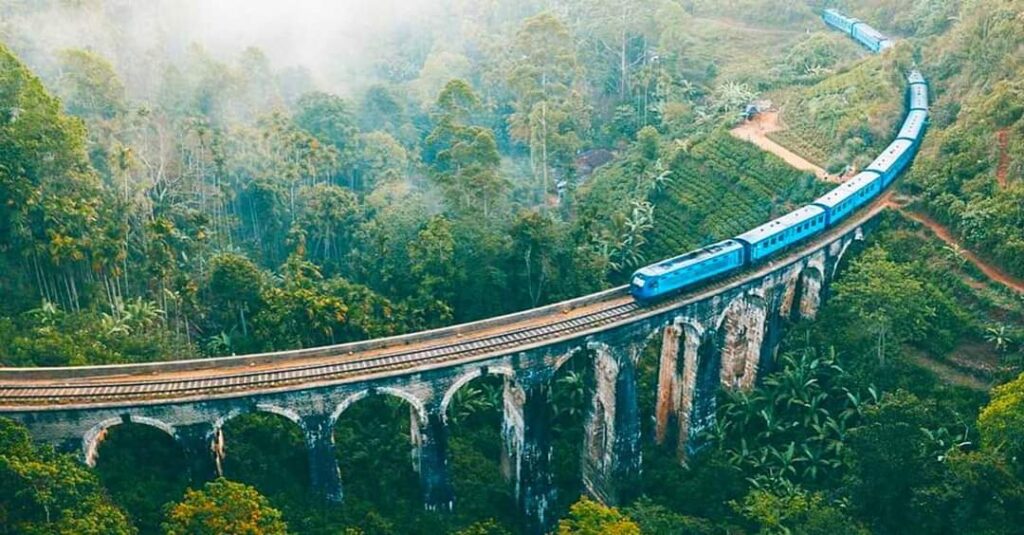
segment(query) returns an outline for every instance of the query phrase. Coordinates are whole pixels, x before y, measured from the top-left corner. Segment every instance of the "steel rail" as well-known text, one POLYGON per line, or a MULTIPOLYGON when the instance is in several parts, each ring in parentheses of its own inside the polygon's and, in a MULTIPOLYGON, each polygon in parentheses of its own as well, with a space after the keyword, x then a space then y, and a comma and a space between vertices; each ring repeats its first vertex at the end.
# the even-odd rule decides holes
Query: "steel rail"
POLYGON ((268 369, 251 370, 240 366, 151 375, 127 380, 99 377, 72 379, 9 381, 0 382, 0 411, 57 407, 123 404, 145 400, 173 401, 244 395, 281 390, 292 390, 339 383, 370 376, 399 374, 423 367, 453 365, 516 352, 531 347, 540 347, 598 332, 611 326, 620 326, 681 307, 799 262, 810 252, 825 246, 873 218, 886 207, 886 194, 845 221, 811 240, 795 247, 781 259, 755 265, 711 284, 685 292, 648 306, 642 306, 617 292, 605 292, 607 296, 593 303, 594 310, 568 317, 569 311, 554 308, 545 316, 526 318, 522 322, 503 325, 491 333, 492 325, 482 323, 478 331, 488 331, 474 338, 473 331, 443 335, 450 342, 410 346, 406 344, 368 350, 369 356, 332 354, 337 348, 324 348, 324 354, 318 356, 314 353, 304 362, 285 361, 268 364, 268 369))

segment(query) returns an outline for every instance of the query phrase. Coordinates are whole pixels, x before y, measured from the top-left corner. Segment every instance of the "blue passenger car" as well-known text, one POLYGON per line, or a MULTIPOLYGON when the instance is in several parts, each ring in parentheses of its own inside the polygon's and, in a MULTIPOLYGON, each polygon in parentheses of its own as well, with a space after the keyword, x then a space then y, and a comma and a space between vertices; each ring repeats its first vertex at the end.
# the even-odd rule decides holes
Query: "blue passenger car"
POLYGON ((872 51, 877 53, 891 47, 892 43, 890 39, 877 30, 865 23, 861 22, 857 22, 853 27, 851 34, 853 38, 872 51))
POLYGON ((850 34, 855 23, 860 21, 856 19, 848 17, 833 9, 826 9, 823 13, 823 19, 825 23, 845 33, 850 34))
POLYGON ((852 212, 872 199, 882 190, 882 182, 878 172, 865 172, 860 173, 823 196, 815 200, 812 204, 821 208, 826 211, 826 225, 831 226, 846 217, 852 212))
POLYGON ((886 148, 884 152, 873 161, 865 170, 878 172, 882 180, 881 188, 886 188, 905 167, 914 153, 912 149, 913 143, 910 141, 902 139, 897 139, 886 148))
POLYGON ((744 244, 748 262, 756 262, 787 246, 820 232, 826 225, 825 210, 817 206, 809 205, 787 214, 736 237, 735 240, 744 244))
POLYGON ((914 110, 909 113, 902 126, 896 138, 910 141, 916 147, 920 142, 922 138, 928 115, 924 110, 914 110))
POLYGON ((922 84, 912 84, 910 87, 910 110, 918 110, 927 111, 929 106, 928 95, 928 88, 926 84, 920 83, 922 84))
POLYGON ((635 272, 630 283, 630 292, 638 301, 649 301, 700 282, 742 267, 744 263, 744 254, 743 245, 733 240, 725 240, 694 251, 647 266, 635 272))

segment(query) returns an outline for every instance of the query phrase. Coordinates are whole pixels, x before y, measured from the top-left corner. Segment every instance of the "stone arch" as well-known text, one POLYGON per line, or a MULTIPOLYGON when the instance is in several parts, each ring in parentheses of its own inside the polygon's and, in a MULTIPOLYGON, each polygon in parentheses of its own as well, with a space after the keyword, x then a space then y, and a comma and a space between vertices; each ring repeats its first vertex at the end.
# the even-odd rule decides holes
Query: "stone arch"
POLYGON ((217 418, 214 422, 211 433, 215 438, 220 435, 225 424, 229 421, 245 414, 256 413, 260 412, 278 415, 298 425, 301 429, 305 430, 302 418, 296 411, 288 408, 266 403, 258 403, 248 409, 240 408, 232 409, 225 414, 217 418))
POLYGON ((399 398, 407 402, 415 412, 417 419, 421 425, 427 425, 427 413, 424 402, 418 398, 413 394, 402 389, 391 387, 379 387, 377 388, 361 390, 350 395, 339 403, 332 412, 329 421, 329 432, 333 434, 335 425, 342 414, 351 406, 358 401, 367 397, 372 393, 385 394, 399 398))
POLYGON ((720 379, 723 387, 747 389, 752 388, 756 380, 768 313, 768 303, 764 297, 755 294, 737 296, 726 308, 717 321, 717 336, 721 348, 720 365, 720 379))
POLYGON ((465 373, 456 379, 447 389, 441 401, 440 410, 442 421, 447 425, 447 410, 452 400, 458 391, 467 384, 478 378, 488 375, 495 375, 505 377, 507 381, 515 382, 516 378, 514 370, 511 367, 502 365, 503 366, 483 366, 475 368, 465 373))
POLYGON ((552 377, 556 376, 563 366, 579 353, 585 349, 583 346, 577 346, 556 358, 550 376, 552 377))
POLYGON ((864 233, 862 227, 857 227, 853 233, 852 237, 848 236, 843 239, 841 248, 835 256, 835 260, 831 270, 831 278, 835 277, 842 260, 850 247, 852 245, 856 242, 864 242, 864 233))
POLYGON ((820 308, 825 280, 825 268, 823 259, 816 262, 810 261, 800 272, 797 281, 797 288, 792 305, 788 315, 789 319, 814 319, 820 308))
POLYGON ((85 433, 82 443, 82 458, 88 466, 95 468, 99 446, 106 436, 108 430, 114 426, 126 423, 140 424, 155 428, 165 433, 177 442, 178 437, 172 425, 162 421, 147 417, 126 415, 107 419, 96 424, 85 433))
MULTIPOLYGON (((235 407, 220 415, 212 424, 204 443, 209 444, 213 453, 215 471, 218 476, 223 476, 230 463, 229 459, 237 462, 240 457, 229 455, 232 443, 237 443, 239 437, 227 435, 225 428, 234 420, 240 417, 263 414, 276 416, 294 425, 298 432, 298 438, 305 448, 312 448, 315 440, 316 428, 310 428, 309 423, 300 412, 292 408, 268 402, 256 402, 256 403, 235 407)), ((295 450, 287 449, 273 452, 278 461, 284 460, 279 456, 286 455, 295 450)), ((303 462, 308 463, 308 455, 302 455, 303 462)), ((309 474, 307 465, 304 472, 309 474)), ((272 469, 279 469, 275 464, 272 469)))

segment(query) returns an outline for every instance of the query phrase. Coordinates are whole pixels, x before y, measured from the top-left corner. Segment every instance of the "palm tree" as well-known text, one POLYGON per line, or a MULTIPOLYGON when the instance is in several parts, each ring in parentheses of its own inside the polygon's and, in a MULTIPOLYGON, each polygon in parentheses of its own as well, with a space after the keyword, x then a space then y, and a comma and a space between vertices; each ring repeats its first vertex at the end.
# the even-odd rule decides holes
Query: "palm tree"
POLYGON ((1006 352, 1013 343, 1013 341, 1005 325, 1001 325, 997 326, 991 326, 986 329, 985 337, 988 342, 992 343, 998 352, 1002 353, 1006 352))

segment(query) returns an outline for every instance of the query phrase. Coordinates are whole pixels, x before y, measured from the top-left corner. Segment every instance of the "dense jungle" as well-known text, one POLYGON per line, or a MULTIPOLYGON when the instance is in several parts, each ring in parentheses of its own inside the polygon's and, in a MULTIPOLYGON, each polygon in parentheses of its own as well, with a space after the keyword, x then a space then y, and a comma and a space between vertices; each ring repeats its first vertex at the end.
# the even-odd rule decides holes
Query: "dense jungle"
MULTIPOLYGON (((831 185, 730 133, 748 102, 771 100, 785 126, 768 137, 831 173, 864 166, 890 142, 904 114, 905 71, 921 68, 934 94, 930 129, 912 168, 894 184, 894 207, 841 264, 818 318, 788 324, 778 357, 751 391, 721 391, 714 425, 688 457, 652 439, 659 348, 652 342, 639 361, 644 474, 629 503, 608 507, 581 492, 580 453, 593 370, 588 352, 576 354, 552 381, 549 416, 557 534, 1020 534, 1024 515, 1024 291, 1024 192, 1024 0, 427 0, 405 1, 0 0, 0 367, 74 366, 196 359, 321 346, 426 330, 532 308, 624 284, 639 267, 742 232, 828 192, 831 185), (857 16, 899 39, 894 49, 875 56, 820 21, 828 6, 857 16)), ((410 455, 410 408, 400 398, 373 394, 346 410, 333 432, 346 500, 327 504, 311 495, 304 439, 296 424, 278 415, 253 412, 226 422, 223 478, 190 482, 183 453, 170 435, 142 424, 115 425, 102 441, 94 469, 69 454, 33 442, 28 429, 0 416, 0 534, 516 534, 524 531, 502 454, 502 378, 485 376, 460 389, 449 409, 448 462, 457 501, 453 512, 426 512, 410 455)))

